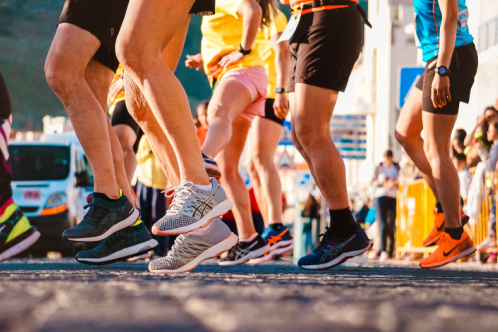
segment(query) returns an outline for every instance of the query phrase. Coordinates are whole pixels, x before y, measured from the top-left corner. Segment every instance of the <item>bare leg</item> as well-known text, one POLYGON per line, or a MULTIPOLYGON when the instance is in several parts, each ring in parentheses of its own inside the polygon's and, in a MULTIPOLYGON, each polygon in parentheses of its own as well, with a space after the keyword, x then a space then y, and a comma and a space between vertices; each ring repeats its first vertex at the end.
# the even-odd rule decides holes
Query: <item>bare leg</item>
MULTIPOLYGON (((141 127, 148 139, 152 149, 162 168, 173 186, 179 186, 181 181, 178 164, 174 151, 159 123, 153 113, 139 88, 132 80, 125 76, 126 94, 126 99, 127 107, 130 113, 141 127)), ((161 58, 171 71, 174 72, 176 68, 181 55, 183 48, 191 16, 189 15, 179 30, 161 53, 161 58)))
POLYGON ((446 227, 453 228, 461 227, 459 196, 460 189, 459 184, 458 173, 451 159, 450 154, 451 134, 458 115, 445 115, 422 112, 422 119, 425 132, 425 145, 424 147, 427 159, 430 163, 433 173, 434 181, 444 213, 445 219, 446 227))
POLYGON ((398 141, 404 148, 407 153, 414 162, 423 177, 431 189, 436 199, 436 202, 440 202, 431 167, 431 166, 424 151, 424 139, 422 139, 421 134, 423 128, 422 119, 422 91, 416 88, 415 87, 409 95, 401 111, 396 127, 395 136, 398 141))
POLYGON ((215 158, 222 172, 221 180, 228 196, 234 203, 232 210, 236 222, 240 240, 244 240, 249 238, 256 233, 252 218, 250 206, 250 200, 248 192, 244 182, 238 171, 238 164, 246 139, 251 123, 245 118, 239 117, 233 123, 233 134, 229 143, 215 158))
POLYGON ((248 89, 243 85, 235 81, 225 80, 221 80, 215 90, 208 107, 208 119, 209 127, 205 142, 201 151, 209 157, 214 158, 224 148, 228 145, 231 140, 232 132, 232 124, 252 101, 252 98, 248 89))
POLYGON ((263 216, 266 225, 273 223, 282 223, 282 195, 281 184, 277 169, 274 163, 274 155, 283 131, 282 126, 270 120, 258 117, 256 117, 253 122, 251 127, 251 164, 253 164, 255 172, 249 172, 251 179, 256 176, 260 183, 257 190, 255 188, 255 194, 259 205, 260 201, 265 202, 264 205, 265 210, 263 216))
POLYGON ((205 171, 200 151, 192 121, 187 97, 183 88, 178 80, 160 57, 162 51, 184 24, 194 0, 179 1, 169 0, 131 0, 128 9, 116 46, 117 54, 124 68, 143 93, 154 115, 172 146, 176 156, 182 179, 191 181, 197 184, 205 185, 210 183, 205 171))
POLYGON ((347 192, 344 162, 338 150, 333 142, 330 132, 330 122, 337 98, 339 92, 323 88, 300 83, 296 83, 294 96, 291 100, 291 110, 294 120, 294 135, 297 139, 298 143, 296 146, 303 155, 309 164, 315 179, 330 209, 335 210, 345 209, 349 206, 347 192))
POLYGON ((136 155, 133 148, 135 143, 137 139, 137 135, 133 129, 127 125, 123 124, 120 124, 113 127, 113 129, 120 143, 122 149, 125 169, 128 180, 131 184, 136 168, 137 164, 136 155))
MULTIPOLYGON (((131 188, 131 180, 128 179, 125 168, 123 152, 121 145, 116 134, 113 129, 108 117, 105 117, 108 129, 114 167, 114 172, 118 185, 118 187, 122 189, 124 194, 135 208, 135 196, 131 188)), ((105 110, 106 108, 107 94, 112 81, 113 74, 108 76, 109 80, 103 80, 100 73, 112 73, 112 71, 97 61, 92 59, 86 69, 85 78, 90 88, 99 102, 100 102, 102 111, 106 114, 105 110)))
MULTIPOLYGON (((269 223, 268 218, 268 208, 267 203, 265 200, 263 191, 261 181, 252 158, 248 161, 248 166, 247 168, 251 182, 257 204, 261 213, 261 214, 266 227, 269 223)), ((250 129, 249 135, 251 135, 251 131, 250 129)))
MULTIPOLYGON (((98 39, 90 33, 73 25, 64 23, 59 26, 47 57, 45 69, 48 84, 61 100, 65 107, 93 170, 95 179, 95 191, 104 193, 111 198, 119 198, 119 188, 114 170, 110 137, 107 124, 108 120, 98 99, 85 78, 87 67, 96 51, 100 46, 98 39)), ((106 85, 107 89, 104 93, 106 95, 112 79, 112 70, 99 70, 94 73, 95 80, 102 82, 100 88, 106 85)))

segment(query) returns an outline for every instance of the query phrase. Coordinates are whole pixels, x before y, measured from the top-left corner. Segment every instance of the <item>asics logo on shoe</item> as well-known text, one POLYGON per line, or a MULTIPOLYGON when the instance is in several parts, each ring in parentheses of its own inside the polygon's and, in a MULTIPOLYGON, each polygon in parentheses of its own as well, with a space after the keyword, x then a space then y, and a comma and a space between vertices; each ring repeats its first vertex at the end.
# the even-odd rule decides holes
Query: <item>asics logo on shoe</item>
POLYGON ((443 253, 444 257, 448 257, 458 246, 458 245, 456 246, 448 252, 447 253, 443 251, 443 253))
POLYGON ((197 199, 197 203, 199 204, 194 210, 192 214, 192 217, 196 217, 195 216, 198 212, 202 217, 208 212, 212 209, 213 201, 220 189, 219 185, 218 188, 208 197, 203 201, 204 200, 201 200, 197 199))
POLYGON ((443 230, 445 224, 444 221, 440 227, 437 227, 437 231, 440 232, 443 230))
POLYGON ((337 245, 328 245, 326 248, 328 249, 325 253, 320 260, 320 263, 324 263, 332 260, 339 252, 343 250, 344 247, 356 237, 356 233, 354 235, 345 241, 337 245))
POLYGON ((289 230, 288 228, 279 234, 275 236, 271 236, 269 240, 268 241, 268 245, 270 245, 270 246, 275 244, 279 241, 281 241, 283 236, 289 230))
POLYGON ((242 257, 250 253, 250 249, 251 249, 259 242, 255 242, 245 249, 239 249, 236 254, 235 259, 236 260, 237 260, 242 257))

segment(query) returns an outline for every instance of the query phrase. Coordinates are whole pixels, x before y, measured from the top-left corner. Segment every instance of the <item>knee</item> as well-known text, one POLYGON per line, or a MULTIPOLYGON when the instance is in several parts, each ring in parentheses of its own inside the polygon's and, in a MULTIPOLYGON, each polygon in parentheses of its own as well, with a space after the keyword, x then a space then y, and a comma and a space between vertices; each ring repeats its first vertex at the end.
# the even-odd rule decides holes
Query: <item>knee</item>
POLYGON ((291 137, 294 144, 297 150, 303 155, 305 152, 303 147, 300 142, 296 133, 296 131, 294 127, 292 127, 291 130, 291 137))
POLYGON ((271 167, 275 167, 272 158, 258 153, 257 153, 252 156, 251 160, 251 164, 252 164, 255 170, 260 172, 267 171, 271 169, 271 167))
MULTIPOLYGON (((140 46, 137 41, 120 35, 117 40, 115 49, 116 55, 119 61, 125 70, 129 72, 132 72, 142 78, 143 73, 150 67, 150 65, 147 59, 149 54, 146 48, 140 46)), ((159 60, 159 55, 157 55, 157 56, 159 60)))
POLYGON ((406 151, 410 151, 417 143, 420 138, 420 136, 409 137, 411 136, 401 134, 399 131, 395 130, 395 138, 398 142, 406 151))
MULTIPOLYGON (((306 124, 300 124, 296 123, 296 126, 294 135, 299 142, 302 147, 307 150, 316 147, 320 147, 322 142, 330 138, 330 132, 324 132, 323 128, 314 128, 314 126, 310 126, 306 124)), ((326 130, 329 131, 329 127, 327 126, 326 130)))
POLYGON ((238 162, 230 163, 228 163, 224 162, 221 168, 221 172, 223 177, 223 180, 228 182, 233 183, 233 181, 238 179, 240 176, 238 168, 238 162))
POLYGON ((255 164, 252 157, 248 163, 248 165, 247 167, 248 173, 253 175, 257 174, 257 169, 255 164))
POLYGON ((220 102, 213 102, 215 103, 208 108, 207 120, 210 125, 216 122, 217 123, 224 123, 231 126, 231 122, 228 113, 220 102))
POLYGON ((58 97, 59 96, 62 100, 76 77, 70 68, 65 68, 54 62, 48 60, 46 64, 44 69, 47 82, 50 87, 58 97))

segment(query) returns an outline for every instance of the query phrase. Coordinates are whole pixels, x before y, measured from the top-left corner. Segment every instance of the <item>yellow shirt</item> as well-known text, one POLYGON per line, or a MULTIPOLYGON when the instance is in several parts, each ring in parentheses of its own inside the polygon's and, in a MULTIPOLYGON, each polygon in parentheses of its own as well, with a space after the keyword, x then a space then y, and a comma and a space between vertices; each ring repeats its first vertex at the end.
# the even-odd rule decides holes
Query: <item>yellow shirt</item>
POLYGON ((151 187, 156 189, 165 190, 167 185, 167 178, 154 155, 147 139, 144 135, 139 143, 136 156, 137 160, 138 180, 146 186, 151 187))
POLYGON ((275 62, 275 53, 270 41, 271 37, 284 31, 287 25, 287 18, 279 9, 277 16, 272 21, 272 22, 268 28, 260 29, 257 35, 255 45, 256 43, 257 50, 264 63, 264 67, 268 76, 269 82, 267 92, 268 99, 274 99, 276 94, 275 92, 277 81, 277 76, 275 62))
MULTIPOLYGON (((125 94, 124 90, 123 90, 116 95, 114 99, 110 100, 108 100, 109 109, 109 113, 111 116, 114 111, 115 106, 117 102, 124 100, 125 100, 125 94)), ((117 79, 122 79, 122 77, 124 73, 124 69, 120 64, 116 72, 112 81, 113 84, 117 79)))
MULTIPOLYGON (((222 74, 227 71, 219 67, 218 63, 222 57, 229 53, 238 49, 242 39, 243 29, 243 18, 236 13, 244 0, 216 0, 215 15, 209 16, 203 16, 201 28, 203 36, 201 46, 201 52, 204 63, 204 69, 207 75, 215 78, 220 79, 222 74)), ((240 62, 235 65, 228 69, 239 69, 255 67, 264 67, 263 61, 253 46, 253 51, 240 62)))

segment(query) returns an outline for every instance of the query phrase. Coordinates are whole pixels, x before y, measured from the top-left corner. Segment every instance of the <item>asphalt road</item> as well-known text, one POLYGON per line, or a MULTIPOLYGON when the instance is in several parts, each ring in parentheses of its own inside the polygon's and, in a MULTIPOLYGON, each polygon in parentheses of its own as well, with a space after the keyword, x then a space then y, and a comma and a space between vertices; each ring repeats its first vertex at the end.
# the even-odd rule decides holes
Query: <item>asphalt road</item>
POLYGON ((89 267, 68 259, 55 260, 43 259, 15 259, 0 264, 0 331, 218 331, 222 332, 291 331, 498 331, 498 267, 467 263, 455 264, 436 270, 423 270, 411 263, 378 263, 359 259, 329 271, 311 272, 302 270, 286 261, 256 266, 218 267, 215 261, 209 261, 188 273, 176 275, 153 275, 147 272, 146 263, 123 263, 100 267, 89 267))

